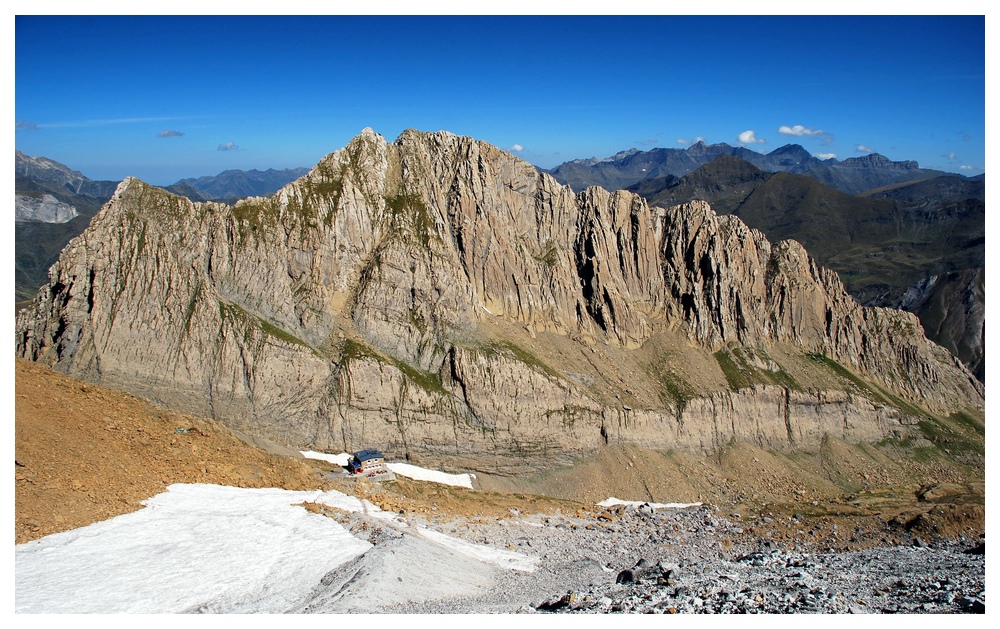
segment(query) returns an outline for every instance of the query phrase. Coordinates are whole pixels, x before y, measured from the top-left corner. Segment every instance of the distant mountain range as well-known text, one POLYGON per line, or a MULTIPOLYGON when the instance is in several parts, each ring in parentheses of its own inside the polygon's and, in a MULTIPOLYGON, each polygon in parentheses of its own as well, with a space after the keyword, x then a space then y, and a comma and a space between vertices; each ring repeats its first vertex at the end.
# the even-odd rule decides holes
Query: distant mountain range
POLYGON ((308 168, 269 170, 264 171, 255 170, 227 170, 217 175, 183 179, 166 189, 196 200, 215 200, 232 202, 239 199, 255 196, 266 196, 272 194, 282 187, 308 173, 308 168), (196 198, 182 192, 188 185, 202 198, 196 198))
MULTIPOLYGON (((15 150, 15 302, 18 306, 33 298, 38 288, 48 281, 48 269, 58 258, 59 254, 70 240, 84 231, 98 211, 111 197, 120 182, 92 180, 63 164, 44 157, 33 157, 15 150)), ((280 170, 252 171, 227 170, 216 176, 181 180, 165 189, 198 201, 212 200, 232 202, 240 198, 269 195, 308 172, 306 168, 280 170)))
POLYGON ((984 344, 985 187, 983 178, 972 179, 951 175, 889 185, 858 196, 840 192, 808 175, 765 171, 738 157, 721 153, 716 159, 679 178, 672 176, 648 178, 626 188, 646 198, 653 205, 669 207, 696 199, 707 201, 719 214, 733 214, 774 241, 792 239, 801 243, 822 264, 838 272, 848 291, 863 304, 908 309, 919 316, 929 338, 949 348, 984 380, 983 350, 984 344))
POLYGON ((545 171, 551 174, 561 183, 569 185, 577 192, 595 184, 609 190, 627 188, 647 179, 683 176, 723 155, 738 157, 762 170, 770 172, 786 172, 806 175, 848 194, 857 194, 871 189, 903 182, 940 176, 961 177, 946 172, 920 168, 916 161, 893 161, 876 153, 840 161, 834 158, 823 160, 815 157, 800 145, 788 144, 764 155, 743 147, 734 147, 724 143, 709 145, 699 142, 686 149, 655 148, 649 151, 629 150, 604 159, 574 160, 545 171))

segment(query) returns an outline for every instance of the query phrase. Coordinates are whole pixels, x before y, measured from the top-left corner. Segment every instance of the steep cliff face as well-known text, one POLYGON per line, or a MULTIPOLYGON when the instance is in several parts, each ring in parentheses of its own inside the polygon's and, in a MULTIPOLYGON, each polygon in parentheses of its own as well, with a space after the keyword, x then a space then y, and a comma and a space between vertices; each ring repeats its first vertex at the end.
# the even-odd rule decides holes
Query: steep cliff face
POLYGON ((299 447, 348 450, 377 442, 392 456, 436 457, 496 471, 511 454, 538 454, 545 465, 605 443, 641 443, 651 447, 709 450, 736 437, 775 447, 814 447, 826 432, 853 440, 872 440, 901 429, 913 413, 983 412, 982 386, 946 352, 925 340, 913 315, 858 307, 834 274, 816 266, 796 242, 771 243, 733 217, 718 217, 702 201, 663 210, 628 192, 592 188, 578 194, 494 146, 446 133, 404 132, 393 144, 367 129, 345 148, 324 158, 309 174, 268 198, 248 199, 234 204, 194 203, 133 179, 125 180, 88 230, 67 247, 32 307, 18 315, 17 354, 83 378, 123 388, 187 412, 208 414, 239 429, 299 447))

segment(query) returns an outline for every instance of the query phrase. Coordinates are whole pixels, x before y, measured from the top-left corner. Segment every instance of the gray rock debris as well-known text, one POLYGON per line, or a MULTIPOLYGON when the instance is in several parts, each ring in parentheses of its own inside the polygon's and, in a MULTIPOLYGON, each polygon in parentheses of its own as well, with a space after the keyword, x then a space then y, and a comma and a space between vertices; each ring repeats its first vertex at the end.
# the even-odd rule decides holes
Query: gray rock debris
POLYGON ((985 609, 985 556, 966 552, 976 544, 959 541, 932 542, 926 547, 899 546, 838 553, 772 550, 756 539, 736 533, 737 526, 708 507, 656 511, 652 517, 641 517, 635 509, 618 514, 616 532, 609 526, 587 527, 594 519, 532 515, 516 520, 427 524, 439 530, 472 541, 541 557, 536 572, 493 571, 493 581, 475 593, 427 600, 384 601, 368 611, 396 613, 764 613, 983 613, 985 609))

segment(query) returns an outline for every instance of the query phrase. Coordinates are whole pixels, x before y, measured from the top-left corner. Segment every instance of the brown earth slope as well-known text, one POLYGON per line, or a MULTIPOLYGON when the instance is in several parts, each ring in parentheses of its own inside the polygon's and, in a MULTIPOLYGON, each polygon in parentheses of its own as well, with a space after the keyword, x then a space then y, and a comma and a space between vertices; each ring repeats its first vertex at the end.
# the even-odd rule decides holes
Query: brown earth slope
POLYGON ((164 491, 172 483, 211 483, 245 487, 284 487, 290 489, 314 489, 322 484, 316 468, 305 460, 269 454, 238 439, 232 432, 216 423, 166 411, 141 398, 74 380, 28 361, 15 360, 15 542, 20 543, 140 509, 142 501, 164 491))
POLYGON ((216 422, 167 411, 129 394, 74 380, 39 365, 18 359, 15 363, 15 544, 138 510, 143 500, 162 492, 172 483, 212 483, 244 487, 279 487, 296 490, 325 488, 363 496, 383 508, 433 520, 504 518, 516 513, 560 513, 591 518, 596 526, 609 517, 593 503, 610 496, 629 500, 702 501, 745 516, 772 514, 747 527, 746 534, 801 543, 793 535, 806 524, 780 517, 800 513, 818 537, 834 523, 858 535, 823 542, 832 549, 904 542, 918 534, 926 538, 982 535, 984 530, 985 496, 982 466, 961 464, 939 455, 929 442, 914 453, 829 440, 818 453, 776 454, 736 442, 711 458, 627 448, 608 448, 570 467, 509 477, 478 476, 476 491, 404 479, 381 484, 329 478, 330 464, 296 457, 293 451, 275 455, 248 443, 216 422))

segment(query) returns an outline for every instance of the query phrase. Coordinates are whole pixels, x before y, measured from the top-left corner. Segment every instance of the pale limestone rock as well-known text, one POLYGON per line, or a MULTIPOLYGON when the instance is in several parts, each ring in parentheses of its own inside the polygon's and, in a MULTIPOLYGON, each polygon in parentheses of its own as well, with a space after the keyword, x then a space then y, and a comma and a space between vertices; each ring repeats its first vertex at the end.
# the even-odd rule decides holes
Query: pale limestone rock
POLYGON ((32 307, 17 317, 17 354, 82 378, 129 390, 180 410, 214 417, 245 433, 301 448, 347 450, 377 445, 390 456, 440 460, 482 469, 513 471, 510 455, 540 457, 543 467, 611 442, 709 452, 735 438, 774 448, 817 448, 825 434, 852 441, 876 441, 910 421, 898 409, 869 398, 828 369, 827 383, 809 389, 764 385, 725 390, 723 371, 687 374, 700 384, 684 401, 637 394, 648 366, 626 352, 624 365, 582 377, 576 364, 549 363, 523 349, 538 333, 558 334, 586 347, 638 351, 656 335, 687 338, 688 357, 736 346, 760 348, 750 367, 768 375, 782 370, 764 351, 779 345, 834 360, 905 401, 941 414, 963 409, 982 414, 983 386, 946 351, 926 340, 911 314, 858 306, 832 272, 817 266, 796 242, 771 243, 734 217, 719 217, 702 201, 667 209, 652 208, 634 194, 592 188, 578 194, 497 147, 453 134, 406 131, 392 144, 367 128, 345 148, 326 157, 307 175, 269 198, 247 199, 236 204, 196 203, 128 178, 86 231, 66 248, 32 307), (629 405, 614 398, 632 395, 629 405))
POLYGON ((39 197, 17 194, 15 196, 15 221, 30 221, 52 223, 65 223, 79 215, 76 207, 58 200, 55 196, 46 193, 39 197))

